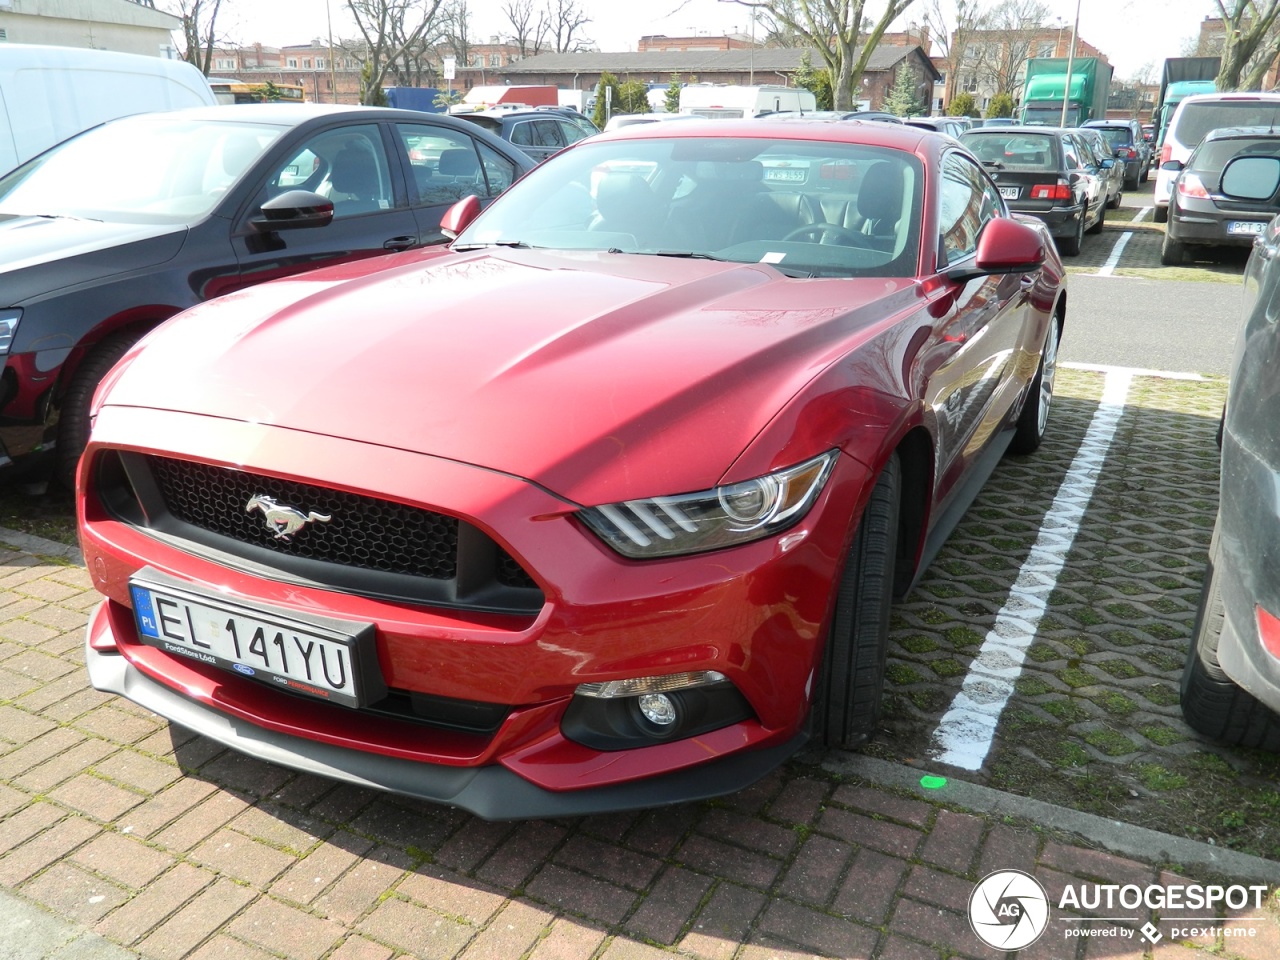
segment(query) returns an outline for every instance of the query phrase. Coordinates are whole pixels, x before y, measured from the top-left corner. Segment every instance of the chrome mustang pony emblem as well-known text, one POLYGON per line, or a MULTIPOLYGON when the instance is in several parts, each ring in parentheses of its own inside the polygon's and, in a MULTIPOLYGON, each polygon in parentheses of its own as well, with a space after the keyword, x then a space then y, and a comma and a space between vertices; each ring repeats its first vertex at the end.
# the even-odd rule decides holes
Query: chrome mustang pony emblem
POLYGON ((264 495, 256 495, 249 500, 246 506, 246 512, 261 511, 264 515, 267 529, 273 533, 275 539, 289 541, 292 535, 296 533, 312 522, 331 522, 332 516, 310 512, 305 514, 290 506, 278 503, 271 497, 264 495))

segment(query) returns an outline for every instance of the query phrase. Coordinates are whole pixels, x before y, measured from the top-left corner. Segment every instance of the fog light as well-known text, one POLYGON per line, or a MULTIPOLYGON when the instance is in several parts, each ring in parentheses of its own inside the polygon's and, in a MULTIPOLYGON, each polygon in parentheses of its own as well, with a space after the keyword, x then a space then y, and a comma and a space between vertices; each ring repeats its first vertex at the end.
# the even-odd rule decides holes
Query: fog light
POLYGON ((667 726, 675 722, 677 715, 675 706, 669 697, 663 694, 646 694, 638 698, 638 706, 643 716, 652 723, 658 726, 667 726))

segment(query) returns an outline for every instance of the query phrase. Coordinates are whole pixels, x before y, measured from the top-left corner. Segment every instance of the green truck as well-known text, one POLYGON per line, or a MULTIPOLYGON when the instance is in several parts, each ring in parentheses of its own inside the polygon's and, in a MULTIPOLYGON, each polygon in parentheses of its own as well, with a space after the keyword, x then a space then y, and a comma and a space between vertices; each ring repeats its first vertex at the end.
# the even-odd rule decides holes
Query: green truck
POLYGON ((1220 57, 1167 58, 1163 65, 1160 89, 1152 120, 1155 125, 1155 144, 1161 145, 1169 122, 1178 104, 1189 95, 1216 92, 1216 78, 1221 64, 1220 57))
POLYGON ((1075 58, 1071 62, 1070 78, 1068 91, 1068 57, 1030 58, 1026 63, 1026 71, 1019 119, 1025 125, 1077 127, 1092 119, 1105 119, 1112 72, 1111 65, 1098 58, 1075 58), (1063 120, 1064 95, 1066 99, 1066 116, 1063 120))

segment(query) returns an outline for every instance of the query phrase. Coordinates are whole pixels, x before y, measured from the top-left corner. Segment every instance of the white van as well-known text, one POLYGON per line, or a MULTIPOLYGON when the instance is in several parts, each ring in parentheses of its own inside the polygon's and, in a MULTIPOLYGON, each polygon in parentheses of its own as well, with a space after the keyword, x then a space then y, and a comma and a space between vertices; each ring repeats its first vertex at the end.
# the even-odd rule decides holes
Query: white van
POLYGON ((213 93, 204 75, 190 63, 147 56, 88 49, 22 44, 0 44, 0 175, 67 138, 105 121, 132 114, 216 104, 213 93))
POLYGON ((1165 170, 1164 164, 1172 160, 1184 165, 1191 153, 1211 130, 1227 127, 1277 127, 1280 123, 1280 94, 1239 92, 1199 94, 1186 97, 1178 105, 1169 124, 1162 147, 1154 192, 1154 220, 1158 223, 1167 222, 1172 189, 1180 170, 1165 170))
POLYGON ((813 93, 807 89, 774 85, 757 85, 689 84, 681 89, 679 112, 712 119, 731 118, 748 118, 779 111, 812 111, 816 109, 816 101, 813 93))

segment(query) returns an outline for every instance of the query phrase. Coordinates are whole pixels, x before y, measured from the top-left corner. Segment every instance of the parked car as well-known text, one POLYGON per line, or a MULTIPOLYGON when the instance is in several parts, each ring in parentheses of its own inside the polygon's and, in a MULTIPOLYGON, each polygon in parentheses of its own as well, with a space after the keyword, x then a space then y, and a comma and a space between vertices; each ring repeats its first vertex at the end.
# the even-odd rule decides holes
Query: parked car
POLYGON ((88 433, 89 399, 102 376, 142 334, 190 305, 255 284, 336 261, 347 261, 444 241, 438 222, 444 211, 464 195, 477 194, 485 203, 533 165, 529 159, 484 131, 451 118, 412 111, 325 106, 260 104, 210 107, 136 116, 107 123, 56 146, 0 178, 0 315, 9 318, 3 352, 5 389, 0 392, 1 473, 52 466, 58 479, 69 485, 88 433))
MULTIPOLYGON (((1222 743, 1280 751, 1280 571, 1275 544, 1280 527, 1275 478, 1280 472, 1280 412, 1274 374, 1280 358, 1280 327, 1276 324, 1280 290, 1280 220, 1276 218, 1257 239, 1245 270, 1243 309, 1221 432, 1220 496, 1199 608, 1181 682, 1181 710, 1190 727, 1222 743)), ((1260 183, 1264 177, 1280 179, 1280 161, 1275 156, 1239 157, 1234 162, 1252 167, 1240 179, 1260 183)))
POLYGON ((1126 169, 1124 161, 1113 157, 1113 152, 1108 142, 1099 130, 1092 128, 1076 128, 1076 132, 1085 143, 1093 156, 1092 167, 1106 172, 1103 176, 1108 208, 1117 209, 1121 204, 1124 190, 1126 169), (1109 167, 1103 167, 1102 160, 1112 161, 1109 167))
POLYGON ((1079 254, 1084 234, 1100 232, 1104 221, 1111 160, 1098 161, 1086 143, 1074 131, 1047 127, 1020 127, 1016 129, 976 129, 963 134, 960 140, 985 166, 1012 211, 1032 215, 1044 221, 1063 255, 1074 256, 1079 254))
POLYGON ((1085 122, 1084 128, 1097 130, 1105 140, 1111 155, 1123 165, 1125 188, 1133 190, 1147 180, 1153 149, 1144 136, 1141 123, 1135 119, 1125 120, 1095 120, 1085 122))
POLYGON ((1280 167, 1280 130, 1268 127, 1226 128, 1210 131, 1192 153, 1185 165, 1171 159, 1165 166, 1176 174, 1160 261, 1167 265, 1180 265, 1193 249, 1204 247, 1249 246, 1264 233, 1268 222, 1280 211, 1280 180, 1271 177, 1280 167))
POLYGON ((1280 123, 1280 94, 1252 93, 1214 93, 1188 96, 1179 103, 1164 135, 1153 199, 1153 220, 1159 223, 1167 222, 1173 182, 1180 171, 1174 168, 1166 170, 1164 165, 1172 160, 1185 164, 1192 151, 1211 130, 1226 127, 1258 126, 1273 127, 1280 123))
POLYGON ((573 143, 600 132, 588 118, 570 110, 540 109, 523 109, 503 111, 484 111, 457 115, 459 119, 479 126, 495 136, 511 143, 537 162, 544 160, 573 143))
POLYGON ((698 120, 702 119, 690 114, 684 114, 665 112, 658 113, 619 114, 612 117, 607 121, 604 130, 608 132, 637 124, 672 121, 673 120, 698 120))
POLYGON ((1044 227, 1011 217, 992 180, 961 146, 903 125, 747 121, 642 124, 580 142, 532 171, 484 213, 468 198, 446 215, 453 246, 342 266, 244 291, 162 326, 122 360, 95 399, 93 436, 79 473, 80 530, 88 568, 107 598, 92 616, 86 650, 90 680, 211 739, 266 760, 503 818, 556 816, 670 803, 738 791, 812 739, 853 747, 877 730, 892 595, 907 591, 1003 451, 1033 452, 1046 432, 1065 308, 1063 270, 1044 227), (764 165, 781 158, 806 163, 804 183, 763 181, 764 165))
POLYGON ((945 134, 957 139, 970 128, 969 123, 961 118, 953 117, 918 117, 905 120, 907 125, 924 129, 928 129, 945 134))
POLYGON ((1021 126, 1020 119, 1013 117, 989 117, 981 120, 980 127, 996 127, 1021 126))

